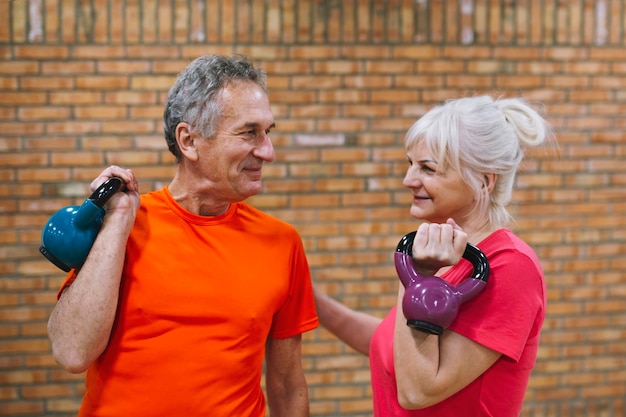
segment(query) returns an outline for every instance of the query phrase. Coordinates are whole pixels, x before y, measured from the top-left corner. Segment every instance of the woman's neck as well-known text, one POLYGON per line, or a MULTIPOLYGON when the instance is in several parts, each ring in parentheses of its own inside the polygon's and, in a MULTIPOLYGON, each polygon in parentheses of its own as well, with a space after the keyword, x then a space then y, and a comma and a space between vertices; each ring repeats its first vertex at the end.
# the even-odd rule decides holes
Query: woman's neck
POLYGON ((482 224, 482 226, 472 227, 471 226, 466 228, 462 225, 463 230, 468 236, 468 242, 476 245, 500 228, 492 224, 487 221, 482 224))

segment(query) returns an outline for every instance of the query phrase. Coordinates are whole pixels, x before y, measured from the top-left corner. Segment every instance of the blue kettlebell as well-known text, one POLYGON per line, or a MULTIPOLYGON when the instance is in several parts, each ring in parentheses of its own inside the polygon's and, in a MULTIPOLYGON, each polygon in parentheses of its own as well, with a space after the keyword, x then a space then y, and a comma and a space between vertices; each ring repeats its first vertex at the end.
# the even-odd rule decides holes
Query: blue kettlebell
POLYGON ((69 206, 60 210, 51 217, 44 227, 42 233, 42 244, 39 250, 48 260, 61 269, 66 272, 83 265, 101 227, 105 213, 104 206, 113 195, 124 187, 124 181, 117 177, 112 177, 95 190, 89 198, 80 206, 69 206))

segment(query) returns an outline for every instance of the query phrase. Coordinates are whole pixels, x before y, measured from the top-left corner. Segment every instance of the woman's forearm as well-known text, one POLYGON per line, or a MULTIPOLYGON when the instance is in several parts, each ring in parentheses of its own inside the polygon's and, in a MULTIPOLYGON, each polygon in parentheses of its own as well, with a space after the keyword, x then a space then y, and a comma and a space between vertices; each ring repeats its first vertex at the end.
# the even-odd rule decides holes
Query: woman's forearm
POLYGON ((364 355, 368 355, 370 342, 373 333, 382 320, 374 316, 361 312, 353 310, 330 297, 317 288, 315 288, 315 298, 318 315, 320 322, 325 328, 351 347, 364 355))

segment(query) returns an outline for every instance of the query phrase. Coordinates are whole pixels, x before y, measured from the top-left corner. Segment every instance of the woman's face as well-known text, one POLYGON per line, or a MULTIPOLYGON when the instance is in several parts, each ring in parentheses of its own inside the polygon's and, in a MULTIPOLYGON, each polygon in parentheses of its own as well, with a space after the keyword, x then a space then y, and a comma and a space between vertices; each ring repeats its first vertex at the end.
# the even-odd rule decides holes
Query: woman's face
POLYGON ((444 223, 448 218, 452 218, 461 226, 470 221, 470 215, 476 199, 470 187, 463 181, 458 172, 450 170, 443 172, 439 164, 431 154, 423 141, 419 141, 407 151, 409 167, 403 181, 404 186, 410 189, 413 196, 410 212, 411 216, 434 223, 444 223))

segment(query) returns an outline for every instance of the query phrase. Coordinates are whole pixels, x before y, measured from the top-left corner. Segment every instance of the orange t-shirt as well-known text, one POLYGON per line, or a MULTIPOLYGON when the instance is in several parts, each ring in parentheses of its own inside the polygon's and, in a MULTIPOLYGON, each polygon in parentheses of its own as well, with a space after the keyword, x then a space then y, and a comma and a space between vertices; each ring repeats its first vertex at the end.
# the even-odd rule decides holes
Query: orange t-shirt
MULTIPOLYGON (((184 211, 165 189, 143 195, 134 226, 127 243, 117 316, 108 347, 87 372, 86 390, 79 416, 151 416, 264 416, 265 399, 260 386, 266 338, 289 338, 318 326, 308 266, 300 237, 293 227, 243 203, 232 204, 225 214, 218 216, 198 216, 184 211)), ((70 272, 66 286, 75 278, 70 272)))

